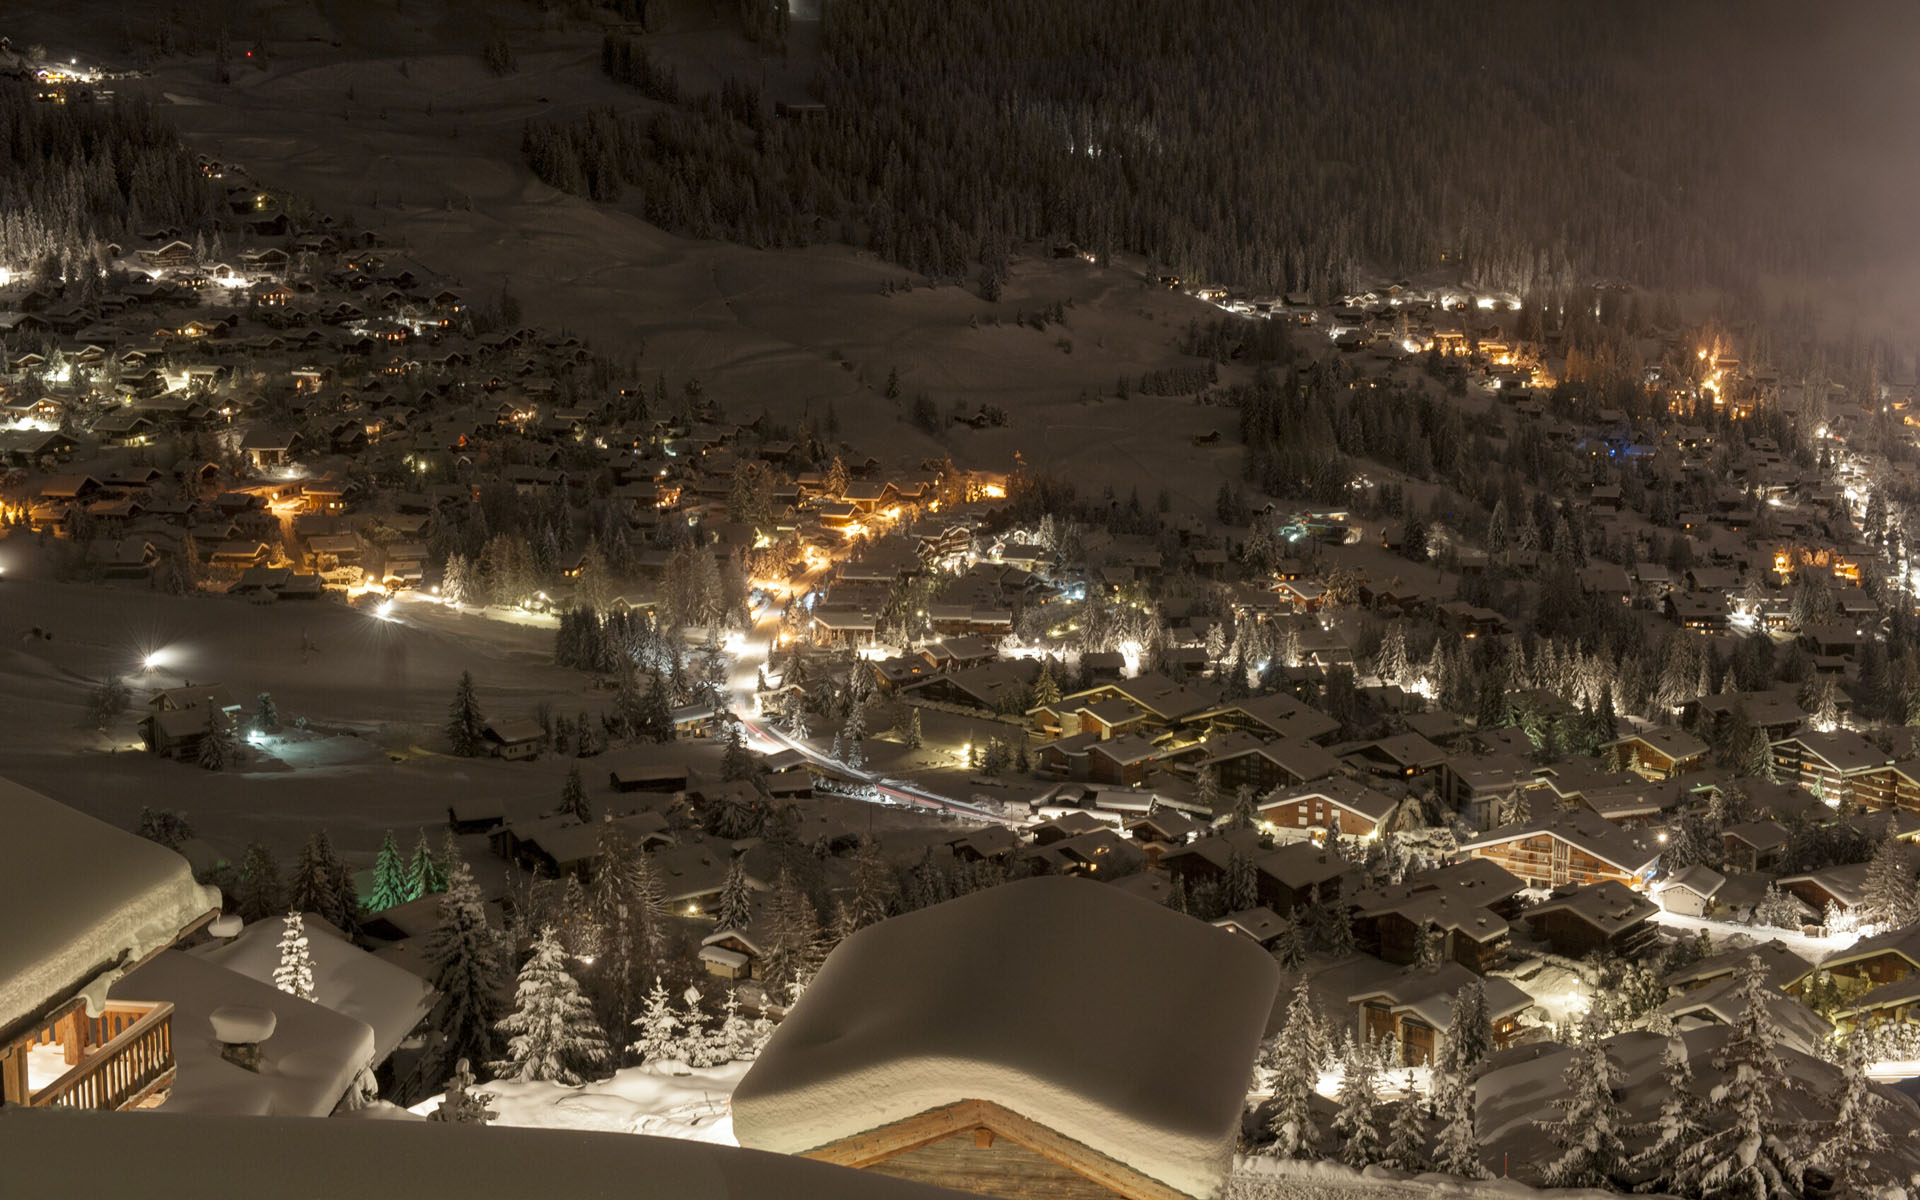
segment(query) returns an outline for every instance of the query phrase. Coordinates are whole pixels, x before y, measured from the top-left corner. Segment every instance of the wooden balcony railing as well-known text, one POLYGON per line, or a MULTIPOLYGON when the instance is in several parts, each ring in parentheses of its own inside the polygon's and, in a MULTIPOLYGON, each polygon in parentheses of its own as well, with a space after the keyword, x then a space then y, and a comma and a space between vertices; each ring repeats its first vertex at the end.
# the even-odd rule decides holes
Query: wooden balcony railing
POLYGON ((33 1107, 58 1107, 110 1111, 130 1107, 170 1083, 177 1071, 171 1045, 171 1003, 112 1003, 99 1018, 85 1018, 90 1034, 87 1051, 80 1062, 52 1083, 33 1093, 28 1104, 33 1107))

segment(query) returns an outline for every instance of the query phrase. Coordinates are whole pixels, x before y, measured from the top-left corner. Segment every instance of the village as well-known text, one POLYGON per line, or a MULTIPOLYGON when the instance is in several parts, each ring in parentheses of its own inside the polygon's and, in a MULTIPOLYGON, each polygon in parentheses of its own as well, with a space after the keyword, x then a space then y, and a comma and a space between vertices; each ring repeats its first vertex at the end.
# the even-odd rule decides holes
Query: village
POLYGON ((0 589, 10 682, 45 693, 0 764, 0 810, 43 851, 0 895, 41 932, 0 961, 0 1099, 6 1106, 167 1110, 204 1118, 359 1113, 650 1134, 775 1151, 1003 1196, 1029 1178, 1096 1180, 1108 1196, 1208 1197, 1281 1161, 1562 1186, 1695 1187, 1691 1145, 1788 1126, 1839 1180, 1920 1178, 1920 1153, 1877 1134, 1920 1118, 1920 566, 1908 562, 1900 471, 1916 444, 1913 376, 1784 379, 1723 324, 1640 310, 1626 284, 1592 288, 1592 313, 1460 285, 1391 281, 1351 295, 1259 298, 1140 272, 1139 289, 1185 288, 1194 321, 1181 377, 1134 384, 1220 426, 1189 440, 1219 480, 1212 509, 1177 503, 1155 478, 1070 480, 969 454, 968 432, 1024 418, 961 401, 930 416, 951 454, 904 456, 877 432, 727 394, 568 334, 227 161, 197 156, 224 209, 210 227, 154 226, 62 272, 0 262, 0 589), (1039 1034, 975 1045, 968 1022, 1018 1029, 1034 1012, 1135 996, 1083 1019, 1090 1042, 1156 1038, 1162 1065, 1083 1061, 1039 1034), (1725 1052, 1771 1063, 1782 1093, 1702 1100, 1725 1052), (1348 473, 1294 492, 1269 487, 1313 437, 1348 473), (981 1064, 983 1095, 916 1066, 944 1055, 981 1064), (1158 1071, 1164 1112, 1113 1101, 1158 1071), (989 996, 942 987, 951 973, 1008 980, 989 996), (844 1038, 867 1073, 804 1052, 844 1038), (1636 1131, 1596 1150, 1580 1127, 1636 1131), (1340 410, 1315 432, 1292 404, 1340 410))

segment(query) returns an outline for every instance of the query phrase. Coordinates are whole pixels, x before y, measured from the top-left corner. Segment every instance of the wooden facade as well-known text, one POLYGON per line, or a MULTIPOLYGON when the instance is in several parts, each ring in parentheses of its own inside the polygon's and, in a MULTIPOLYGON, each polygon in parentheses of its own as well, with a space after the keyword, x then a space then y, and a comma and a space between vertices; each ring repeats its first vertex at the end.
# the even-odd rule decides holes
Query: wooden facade
POLYGON ((1360 813, 1334 802, 1326 796, 1310 794, 1283 800, 1260 809, 1260 819, 1277 828, 1288 829, 1322 828, 1337 831, 1343 835, 1364 837, 1376 834, 1379 830, 1380 820, 1360 813))
POLYGON ((805 1157, 950 1189, 1019 1200, 1031 1197, 1043 1200, 1191 1200, 1184 1193, 990 1100, 965 1099, 807 1151, 805 1157))
POLYGON ((1530 887, 1557 887, 1567 883, 1596 883, 1612 880, 1631 887, 1640 883, 1640 876, 1631 871, 1606 862, 1546 830, 1523 838, 1471 847, 1469 854, 1492 862, 1527 882, 1530 887))
POLYGON ((100 1017, 87 1017, 82 999, 76 997, 35 1029, 0 1052, 0 1103, 40 1107, 111 1111, 139 1107, 171 1085, 177 1071, 171 1045, 172 1004, 113 1002, 106 1005, 100 1017), (52 1081, 32 1089, 28 1067, 30 1053, 56 1046, 68 1070, 52 1081))

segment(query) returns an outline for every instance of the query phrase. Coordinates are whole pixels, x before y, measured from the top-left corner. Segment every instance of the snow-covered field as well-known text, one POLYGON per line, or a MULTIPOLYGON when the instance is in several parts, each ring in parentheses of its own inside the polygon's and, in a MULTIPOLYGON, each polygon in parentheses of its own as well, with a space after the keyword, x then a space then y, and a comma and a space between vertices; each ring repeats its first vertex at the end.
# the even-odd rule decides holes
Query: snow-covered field
MULTIPOLYGON (((646 1066, 619 1070, 613 1077, 575 1088, 544 1082, 525 1083, 496 1080, 480 1085, 479 1090, 492 1094, 498 1125, 644 1134, 735 1146, 729 1102, 735 1086, 751 1064, 740 1062, 712 1068, 686 1070, 685 1074, 657 1072, 646 1066)), ((438 1107, 439 1095, 414 1106, 411 1111, 424 1115, 438 1107)))
POLYGON ((1410 1177, 1385 1167, 1372 1167, 1361 1173, 1331 1162, 1299 1163, 1259 1157, 1236 1158, 1226 1200, 1316 1200, 1325 1196, 1346 1200, 1435 1200, 1452 1197, 1492 1200, 1496 1197, 1550 1195, 1557 1200, 1597 1200, 1618 1195, 1589 1189, 1557 1189, 1546 1193, 1510 1179, 1468 1181, 1457 1176, 1429 1174, 1410 1177))

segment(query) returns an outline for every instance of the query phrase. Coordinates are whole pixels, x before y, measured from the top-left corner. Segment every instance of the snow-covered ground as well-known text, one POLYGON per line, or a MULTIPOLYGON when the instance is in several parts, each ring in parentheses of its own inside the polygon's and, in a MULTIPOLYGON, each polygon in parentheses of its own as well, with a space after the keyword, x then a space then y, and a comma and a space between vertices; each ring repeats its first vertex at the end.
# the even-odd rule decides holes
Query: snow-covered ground
MULTIPOLYGON (((1445 1196, 1481 1199, 1535 1195, 1538 1190, 1511 1179, 1469 1181, 1456 1176, 1429 1173, 1411 1177, 1378 1165, 1360 1173, 1334 1162, 1289 1162, 1263 1157, 1237 1157, 1226 1194, 1227 1200, 1319 1200, 1328 1196, 1344 1200, 1436 1200, 1445 1196)), ((1557 1189, 1549 1193, 1557 1200, 1596 1200, 1617 1195, 1591 1189, 1557 1189)))
POLYGON ((1709 931, 1719 949, 1730 949, 1741 944, 1740 939, 1751 945, 1777 940, 1802 957, 1816 964, 1830 954, 1853 945, 1860 938, 1857 932, 1849 932, 1823 936, 1808 935, 1794 930, 1739 924, 1689 917, 1662 911, 1656 914, 1655 920, 1672 932, 1692 936, 1702 929, 1709 931))
MULTIPOLYGON (((644 1134, 735 1146, 730 1109, 731 1093, 751 1063, 739 1062, 718 1067, 687 1070, 686 1074, 659 1073, 647 1066, 623 1069, 610 1078, 574 1088, 543 1082, 524 1083, 498 1080, 481 1084, 479 1090, 492 1094, 498 1125, 644 1134)), ((441 1097, 435 1096, 414 1106, 411 1111, 425 1116, 438 1107, 441 1097)))

